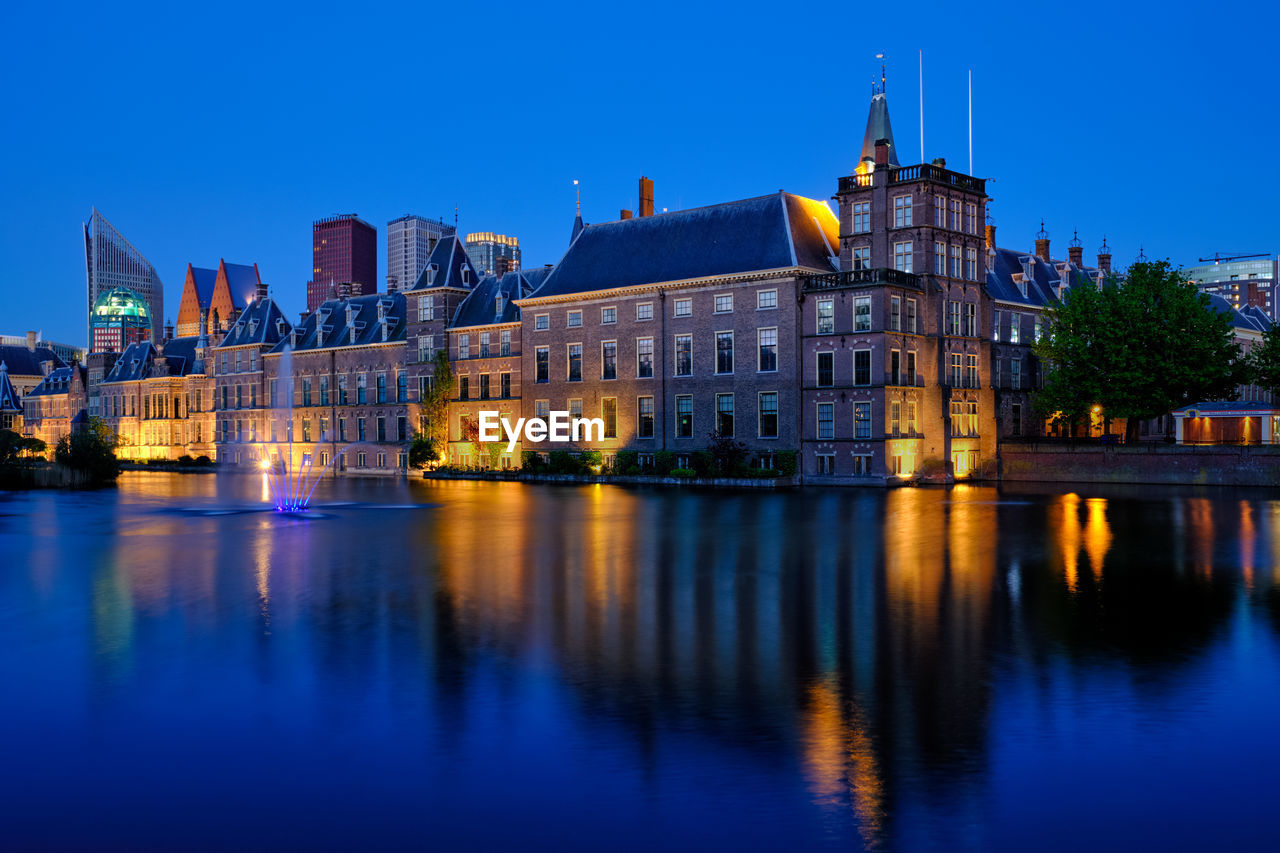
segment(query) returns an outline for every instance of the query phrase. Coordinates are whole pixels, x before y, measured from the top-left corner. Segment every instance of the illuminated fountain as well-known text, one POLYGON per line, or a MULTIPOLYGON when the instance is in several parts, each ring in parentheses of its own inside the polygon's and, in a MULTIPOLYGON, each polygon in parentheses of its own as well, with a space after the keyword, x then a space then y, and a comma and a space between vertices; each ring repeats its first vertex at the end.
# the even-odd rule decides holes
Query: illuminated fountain
MULTIPOLYGON (((277 512, 297 514, 308 510, 315 488, 341 451, 336 452, 318 471, 313 463, 313 453, 309 452, 303 454, 295 469, 293 447, 293 413, 294 385, 291 348, 287 343, 282 351, 278 373, 283 382, 283 405, 278 401, 272 411, 285 417, 286 442, 272 442, 268 446, 274 449, 278 462, 264 451, 259 454, 259 465, 263 472, 268 499, 273 501, 277 512)), ((328 432, 319 436, 321 445, 328 439, 328 432)))

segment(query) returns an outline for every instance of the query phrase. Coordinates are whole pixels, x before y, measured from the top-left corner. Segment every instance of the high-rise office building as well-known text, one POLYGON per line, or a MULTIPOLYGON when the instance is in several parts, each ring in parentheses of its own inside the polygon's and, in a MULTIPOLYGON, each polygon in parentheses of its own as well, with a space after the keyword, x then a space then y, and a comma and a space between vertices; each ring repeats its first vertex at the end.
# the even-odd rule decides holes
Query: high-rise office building
POLYGON ((387 252, 386 275, 395 278, 399 287, 404 290, 413 287, 426 265, 428 258, 440 239, 456 234, 456 228, 441 221, 432 221, 410 214, 388 222, 386 232, 387 252))
POLYGON ((1239 256, 1227 256, 1213 262, 1184 267, 1183 272, 1187 280, 1195 283, 1203 292, 1223 296, 1234 308, 1243 309, 1252 304, 1263 310, 1269 317, 1276 318, 1277 302, 1276 286, 1280 278, 1280 259, 1274 256, 1256 255, 1247 257, 1239 256))
MULTIPOLYGON (((91 312, 101 296, 116 287, 125 287, 145 301, 150 318, 163 318, 163 286, 152 264, 115 228, 93 207, 90 219, 83 225, 87 282, 87 313, 91 312)), ((158 340, 161 324, 155 321, 149 331, 154 340, 158 340)), ((91 332, 88 344, 93 345, 91 332)))
POLYGON ((466 250, 468 255, 476 265, 479 275, 499 275, 520 270, 521 266, 521 253, 517 238, 491 232, 472 232, 466 236, 466 250))
POLYGON ((376 229, 355 214, 345 214, 314 221, 313 226, 313 275, 307 286, 307 311, 313 311, 330 296, 334 285, 341 283, 351 283, 355 292, 372 293, 377 291, 376 251, 376 229))
POLYGON ((129 345, 151 340, 154 329, 148 306, 141 296, 128 288, 119 286, 102 293, 92 307, 90 319, 91 341, 91 352, 123 352, 129 345))

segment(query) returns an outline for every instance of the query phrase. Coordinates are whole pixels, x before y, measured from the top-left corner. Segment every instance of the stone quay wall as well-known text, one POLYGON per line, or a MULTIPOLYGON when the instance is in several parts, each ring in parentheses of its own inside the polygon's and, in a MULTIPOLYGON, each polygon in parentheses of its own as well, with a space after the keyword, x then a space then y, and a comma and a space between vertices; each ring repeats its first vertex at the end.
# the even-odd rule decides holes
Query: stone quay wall
POLYGON ((1079 445, 1030 442, 1002 444, 999 451, 1000 479, 1005 482, 1057 482, 1248 486, 1280 486, 1280 446, 1187 446, 1159 443, 1136 445, 1079 445))

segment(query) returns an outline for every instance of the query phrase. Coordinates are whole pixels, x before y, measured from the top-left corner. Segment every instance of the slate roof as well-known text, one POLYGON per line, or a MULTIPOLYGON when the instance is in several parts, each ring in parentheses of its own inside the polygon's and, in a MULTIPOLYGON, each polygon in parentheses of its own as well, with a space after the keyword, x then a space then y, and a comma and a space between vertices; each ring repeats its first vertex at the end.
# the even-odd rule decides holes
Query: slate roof
POLYGON ((885 93, 879 92, 872 96, 865 133, 860 154, 860 160, 874 159, 875 142, 879 139, 884 138, 889 140, 889 164, 896 167, 900 165, 896 153, 885 93))
POLYGON ((8 376, 7 364, 0 359, 0 411, 10 411, 21 410, 21 400, 8 376))
POLYGON ((255 300, 239 315, 236 321, 220 344, 218 348, 241 346, 253 344, 273 346, 286 339, 292 327, 275 301, 269 297, 263 300, 255 300))
POLYGON ((52 371, 34 388, 27 393, 26 398, 67 393, 70 389, 73 378, 73 371, 80 369, 82 382, 84 378, 84 368, 77 365, 58 367, 52 371))
POLYGON ((192 265, 191 272, 196 288, 199 306, 205 308, 209 306, 216 280, 217 274, 217 269, 196 268, 192 265))
POLYGON ((451 328, 457 328, 502 323, 514 323, 520 320, 520 309, 511 301, 529 295, 534 288, 520 271, 505 273, 502 277, 486 276, 460 304, 450 325, 451 328), (500 295, 502 299, 500 311, 497 299, 500 295))
POLYGON ((547 266, 520 270, 520 275, 527 281, 531 291, 537 290, 555 267, 549 265, 547 266))
POLYGON ((1033 253, 1007 249, 995 248, 994 257, 989 257, 986 286, 988 294, 994 299, 1022 304, 1035 307, 1045 307, 1057 302, 1056 288, 1062 284, 1063 277, 1056 265, 1045 262, 1033 253), (1024 296, 1015 276, 1023 275, 1027 285, 1027 292, 1024 296))
POLYGON ((429 288, 450 287, 469 289, 478 282, 477 268, 467 254, 464 242, 454 233, 443 238, 435 246, 421 274, 410 290, 421 290, 429 288), (463 269, 469 270, 469 280, 464 282, 463 269), (429 273, 435 270, 435 278, 429 283, 429 273))
POLYGON ((794 267, 830 272, 837 268, 830 255, 838 244, 838 222, 828 207, 821 202, 782 192, 769 195, 682 211, 586 226, 532 297, 536 298, 589 292, 597 290, 794 267))
MULTIPOLYGON (((379 305, 387 321, 387 342, 406 341, 406 298, 401 292, 391 294, 380 293, 366 295, 345 300, 329 300, 323 303, 298 326, 294 351, 300 351, 373 344, 384 342, 379 314, 379 305), (356 331, 353 339, 351 332, 353 326, 356 331)), ((287 335, 270 351, 281 352, 291 341, 287 335)))
POLYGON ((1242 310, 1235 309, 1227 299, 1215 293, 1216 294, 1207 294, 1210 307, 1217 312, 1229 314, 1232 320, 1232 324, 1235 329, 1261 333, 1266 331, 1271 325, 1265 314, 1251 305, 1242 310))
POLYGON ((4 361, 8 368, 8 373, 18 376, 39 376, 43 372, 39 364, 44 361, 52 361, 55 367, 66 367, 67 363, 61 358, 50 347, 37 346, 34 351, 27 348, 25 344, 18 345, 0 345, 0 360, 4 361))
POLYGON ((253 300, 260 278, 256 265, 243 265, 223 262, 226 272, 227 280, 234 304, 238 310, 243 310, 248 303, 253 300))
MULTIPOLYGON (((151 341, 131 343, 120 355, 111 370, 102 381, 105 383, 135 381, 152 377, 152 369, 158 350, 151 341)), ((196 354, 199 339, 196 335, 171 339, 164 344, 164 356, 170 376, 185 376, 195 372, 196 354)))

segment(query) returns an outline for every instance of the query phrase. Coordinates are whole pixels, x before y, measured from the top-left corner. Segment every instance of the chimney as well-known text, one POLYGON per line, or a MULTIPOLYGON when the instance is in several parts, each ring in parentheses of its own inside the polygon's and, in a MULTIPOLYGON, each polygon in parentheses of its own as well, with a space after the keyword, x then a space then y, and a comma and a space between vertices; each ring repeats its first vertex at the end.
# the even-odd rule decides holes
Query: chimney
POLYGON ((358 297, 363 295, 363 284, 360 282, 350 282, 350 290, 352 297, 358 297))
POLYGON ((643 175, 639 180, 639 217, 645 217, 652 216, 654 209, 654 198, 653 181, 643 175))
POLYGON ((395 294, 398 290, 398 280, 396 276, 392 275, 386 275, 386 290, 388 294, 395 294))
POLYGON ((1073 233, 1073 238, 1069 245, 1068 253, 1069 257, 1069 262, 1079 268, 1083 268, 1083 249, 1082 244, 1078 237, 1078 230, 1073 233))
POLYGON ((266 300, 268 296, 268 285, 259 280, 255 289, 255 300, 258 302, 262 302, 266 300))
POLYGON ((344 282, 336 285, 338 298, 342 300, 347 300, 351 298, 352 284, 344 282))
POLYGON ((985 225, 985 247, 989 250, 994 250, 996 247, 996 226, 990 222, 985 225))
POLYGON ((36 350, 37 340, 37 331, 26 331, 26 345, 29 351, 33 352, 36 350))
POLYGON ((166 341, 172 340, 174 336, 174 327, 171 320, 165 323, 163 340, 166 341))
POLYGON ((620 212, 620 220, 627 220, 631 219, 633 215, 631 210, 627 209, 621 209, 620 212))
POLYGON ((1097 266, 1100 271, 1105 274, 1110 274, 1112 267, 1112 255, 1111 250, 1104 235, 1104 241, 1098 252, 1097 259, 1097 266))
POLYGON ((877 168, 882 166, 887 167, 889 164, 889 140, 885 138, 875 140, 874 157, 874 161, 877 168))
POLYGON ((1036 233, 1035 248, 1035 254, 1043 261, 1050 262, 1050 243, 1049 236, 1044 226, 1044 222, 1042 218, 1040 231, 1036 233))
POLYGON ((299 323, 304 324, 308 316, 308 312, 302 311, 300 314, 300 319, 299 323))
POLYGON ((53 360, 45 360, 40 362, 40 368, 43 376, 47 377, 52 372, 53 366, 53 360))

